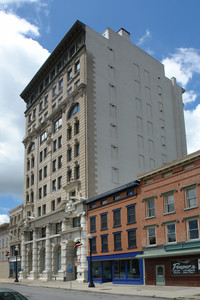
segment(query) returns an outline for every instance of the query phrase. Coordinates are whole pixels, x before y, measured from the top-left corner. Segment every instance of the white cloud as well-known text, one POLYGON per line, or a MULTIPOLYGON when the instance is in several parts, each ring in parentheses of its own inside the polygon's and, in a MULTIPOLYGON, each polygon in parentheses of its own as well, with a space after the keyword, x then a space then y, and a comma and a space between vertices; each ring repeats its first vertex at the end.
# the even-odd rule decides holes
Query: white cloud
POLYGON ((22 142, 24 135, 24 116, 25 104, 19 95, 25 87, 25 86, 35 73, 48 56, 49 54, 47 50, 43 48, 38 42, 32 39, 40 34, 37 27, 22 19, 10 13, 8 14, 2 11, 0 11, 0 90, 0 169, 0 194, 11 194, 22 195, 23 189, 23 170, 24 148, 22 142))
POLYGON ((0 225, 4 223, 9 223, 9 216, 5 214, 1 214, 3 215, 0 215, 0 225))
POLYGON ((184 88, 192 78, 195 72, 196 73, 200 73, 200 56, 199 52, 195 49, 191 48, 178 48, 175 53, 170 55, 170 57, 165 58, 162 62, 165 66, 165 70, 166 76, 170 78, 175 76, 177 80, 184 88))
POLYGON ((198 95, 194 90, 190 90, 190 91, 184 93, 183 96, 183 103, 185 104, 195 102, 198 96, 198 95))
POLYGON ((185 119, 186 131, 187 141, 188 153, 191 153, 196 151, 200 149, 200 117, 199 119, 200 113, 200 103, 195 109, 191 111, 191 110, 184 111, 185 119))
POLYGON ((145 34, 140 38, 137 44, 137 46, 139 46, 143 45, 146 40, 146 39, 151 38, 151 34, 149 30, 147 29, 145 34))

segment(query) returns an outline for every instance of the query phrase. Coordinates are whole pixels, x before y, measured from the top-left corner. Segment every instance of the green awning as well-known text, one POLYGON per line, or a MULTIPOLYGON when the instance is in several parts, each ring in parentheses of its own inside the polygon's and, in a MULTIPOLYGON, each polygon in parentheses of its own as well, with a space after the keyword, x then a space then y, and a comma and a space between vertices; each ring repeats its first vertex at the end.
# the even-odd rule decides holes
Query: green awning
POLYGON ((196 248, 194 249, 183 249, 171 251, 166 251, 163 249, 158 249, 146 251, 145 250, 143 254, 138 254, 136 257, 136 258, 141 259, 152 258, 161 257, 165 257, 180 256, 187 255, 200 254, 200 248, 196 248))

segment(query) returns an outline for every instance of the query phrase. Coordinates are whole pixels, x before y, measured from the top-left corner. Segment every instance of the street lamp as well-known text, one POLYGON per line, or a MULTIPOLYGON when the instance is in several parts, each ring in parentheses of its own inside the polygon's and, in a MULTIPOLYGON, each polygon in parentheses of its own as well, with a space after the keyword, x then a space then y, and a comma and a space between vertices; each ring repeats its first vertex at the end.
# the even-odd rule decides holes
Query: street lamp
POLYGON ((17 262, 18 250, 18 245, 16 245, 15 248, 16 264, 16 275, 15 282, 19 282, 18 277, 18 266, 17 262))
POLYGON ((90 248, 89 250, 90 252, 90 265, 89 263, 90 267, 90 281, 88 287, 95 287, 95 286, 93 282, 93 278, 92 263, 92 236, 89 232, 88 236, 90 248))

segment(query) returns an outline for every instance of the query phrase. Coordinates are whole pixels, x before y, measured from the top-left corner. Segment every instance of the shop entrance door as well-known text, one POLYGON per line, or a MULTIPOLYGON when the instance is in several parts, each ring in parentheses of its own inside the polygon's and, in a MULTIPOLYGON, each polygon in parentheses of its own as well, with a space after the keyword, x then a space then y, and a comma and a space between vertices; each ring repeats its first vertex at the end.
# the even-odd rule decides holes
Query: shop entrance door
POLYGON ((156 285, 165 285, 165 269, 164 265, 156 265, 156 285))

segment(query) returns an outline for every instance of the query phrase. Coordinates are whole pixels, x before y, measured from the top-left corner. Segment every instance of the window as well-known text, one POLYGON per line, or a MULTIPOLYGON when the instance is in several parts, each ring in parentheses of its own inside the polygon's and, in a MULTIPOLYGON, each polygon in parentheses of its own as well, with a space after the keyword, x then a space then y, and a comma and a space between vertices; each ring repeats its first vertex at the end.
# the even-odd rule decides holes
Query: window
POLYGON ((131 190, 127 192, 127 195, 128 197, 136 195, 136 194, 135 190, 131 190))
POLYGON ((40 112, 43 108, 43 102, 42 100, 39 104, 39 110, 40 112))
POLYGON ((61 202, 61 197, 57 198, 57 204, 58 206, 61 202))
POLYGON ((62 117, 58 119, 54 124, 54 132, 57 132, 62 126, 62 117))
POLYGON ((46 107, 48 103, 48 95, 46 95, 44 101, 46 107))
POLYGON ((176 242, 176 235, 175 224, 168 224, 170 225, 166 225, 166 241, 167 243, 176 242))
POLYGON ((102 234, 101 239, 102 252, 104 252, 108 251, 108 235, 106 234, 107 235, 103 235, 102 234))
POLYGON ((106 199, 101 201, 101 205, 106 205, 107 204, 107 200, 106 199))
POLYGON ((67 160, 68 162, 71 161, 72 157, 72 150, 70 147, 67 151, 67 160))
POLYGON ((70 69, 67 73, 67 80, 69 81, 72 77, 72 69, 70 69))
POLYGON ((80 217, 76 217, 74 218, 73 219, 73 227, 80 227, 81 226, 80 221, 80 217))
POLYGON ((74 85, 75 89, 76 88, 80 85, 80 80, 77 80, 74 85))
POLYGON ((44 178, 48 177, 47 176, 47 166, 44 167, 44 173, 43 171, 44 174, 44 178))
POLYGON ((35 143, 31 143, 31 144, 28 148, 28 154, 30 154, 34 149, 35 151, 35 143))
POLYGON ((56 84, 53 88, 52 93, 52 97, 55 97, 57 93, 56 84))
POLYGON ((134 223, 136 222, 135 209, 135 205, 131 205, 127 206, 127 223, 129 224, 134 223))
POLYGON ((95 232, 96 230, 96 217, 94 216, 95 217, 90 217, 90 232, 95 232))
POLYGON ((46 213, 46 205, 45 203, 42 207, 43 211, 43 215, 47 214, 46 213))
POLYGON ((27 163, 27 171, 31 170, 30 169, 30 160, 28 160, 27 163))
POLYGON ((56 170, 56 160, 53 160, 52 165, 52 171, 55 172, 56 170))
POLYGON ((186 208, 198 207, 197 206, 197 200, 196 191, 196 187, 192 187, 194 188, 189 188, 185 190, 186 204, 186 208))
POLYGON ((67 181, 70 182, 72 178, 72 170, 68 170, 67 173, 67 181))
POLYGON ((52 192, 55 192, 56 190, 56 180, 53 180, 52 183, 52 192))
POLYGON ((47 133, 45 132, 41 134, 40 137, 40 146, 47 138, 47 133))
POLYGON ((47 148, 44 148, 44 160, 47 156, 47 148))
POLYGON ((68 127, 67 132, 67 138, 69 141, 72 137, 72 128, 70 127, 68 127))
POLYGON ((43 158, 43 152, 41 150, 40 155, 40 162, 42 162, 43 158))
POLYGON ((33 168, 35 163, 34 155, 31 159, 31 168, 33 168))
POLYGON ((36 116, 36 108, 34 108, 33 111, 33 118, 37 117, 36 116))
POLYGON ((31 185, 34 185, 34 174, 32 174, 31 177, 31 185))
POLYGON ((51 210, 54 211, 55 211, 55 200, 51 201, 51 210))
POLYGON ((43 227, 42 230, 42 238, 45 237, 46 237, 46 227, 43 227))
POLYGON ((75 168, 75 178, 77 181, 80 177, 80 168, 81 167, 77 166, 75 168))
POLYGON ((131 230, 127 230, 128 234, 128 248, 135 248, 137 247, 136 242, 136 229, 129 229, 131 230))
POLYGON ((103 213, 102 215, 101 213, 101 230, 106 230, 107 228, 107 213, 103 213))
POLYGON ((42 188, 39 188, 39 199, 43 198, 42 197, 42 188))
POLYGON ((76 121, 74 124, 74 133, 75 135, 79 133, 79 121, 76 121))
POLYGON ((164 197, 164 205, 165 213, 175 212, 173 211, 175 211, 174 200, 174 194, 172 193, 168 194, 167 193, 164 197))
POLYGON ((196 219, 192 220, 189 220, 188 223, 188 240, 197 239, 199 238, 199 227, 198 220, 196 219))
POLYGON ((62 156, 59 156, 58 159, 58 168, 59 170, 62 166, 62 156))
POLYGON ((155 215, 155 214, 154 199, 153 199, 146 201, 146 217, 154 217, 155 215))
POLYGON ((118 233, 113 233, 114 235, 114 250, 121 250, 121 232, 116 232, 118 233))
POLYGON ((50 76, 51 81, 55 76, 55 68, 51 71, 50 76))
POLYGON ((44 185, 43 188, 43 196, 44 198, 47 194, 47 185, 44 185))
POLYGON ((60 91, 63 87, 63 80, 62 78, 59 82, 59 89, 60 91))
POLYGON ((74 151, 75 153, 74 152, 75 157, 79 156, 79 143, 76 143, 74 147, 74 151))
POLYGON ((31 195, 31 203, 35 202, 34 201, 34 192, 32 190, 31 195))
POLYGON ((42 180, 42 170, 43 169, 39 170, 39 180, 42 180))
POLYGON ((55 152, 57 149, 57 140, 54 140, 53 143, 53 151, 55 152))
POLYGON ((91 241, 91 251, 92 253, 96 253, 96 237, 93 237, 91 241))
POLYGON ((121 226, 121 210, 119 209, 115 210, 113 212, 113 219, 114 227, 118 227, 121 226))
POLYGON ((78 111, 79 113, 80 107, 78 103, 76 104, 71 108, 69 112, 68 119, 72 118, 78 111))
POLYGON ((73 94, 72 93, 72 87, 70 87, 67 91, 67 95, 73 94))
POLYGON ((151 228, 148 228, 147 231, 147 244, 150 245, 155 245, 156 243, 156 232, 155 227, 151 228))
POLYGON ((62 176, 58 177, 58 188, 59 190, 62 186, 62 176))
POLYGON ((56 234, 58 234, 62 229, 61 223, 56 223, 56 234))
POLYGON ((120 194, 114 196, 114 201, 119 200, 120 200, 120 194))
POLYGON ((75 64, 75 73, 79 71, 80 69, 80 61, 77 61, 75 64))
POLYGON ((61 148, 62 146, 62 136, 59 136, 58 139, 58 148, 61 148))

